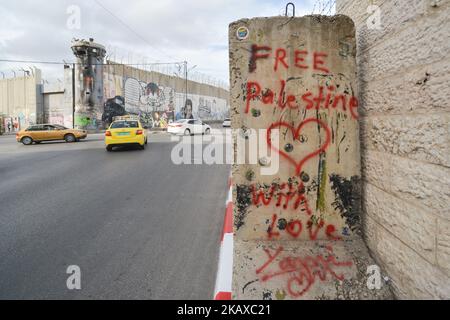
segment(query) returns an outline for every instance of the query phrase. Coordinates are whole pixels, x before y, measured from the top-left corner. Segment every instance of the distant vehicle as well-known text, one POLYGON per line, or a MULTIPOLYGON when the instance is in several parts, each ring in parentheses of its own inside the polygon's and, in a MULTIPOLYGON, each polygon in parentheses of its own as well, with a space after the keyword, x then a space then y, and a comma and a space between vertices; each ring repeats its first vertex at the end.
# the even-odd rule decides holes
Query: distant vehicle
POLYGON ((148 142, 147 137, 147 131, 142 125, 140 121, 132 118, 116 118, 105 133, 105 142, 107 151, 112 152, 114 147, 126 146, 130 146, 134 145, 139 146, 143 151, 148 142))
POLYGON ((205 124, 200 120, 196 119, 182 119, 168 125, 168 133, 176 135, 183 135, 187 136, 196 135, 207 135, 211 134, 211 128, 209 125, 205 124))
POLYGON ((87 137, 87 131, 83 130, 73 129, 69 129, 63 126, 59 125, 43 124, 33 125, 24 130, 21 131, 16 134, 16 141, 25 145, 30 145, 34 143, 38 144, 45 141, 65 140, 67 143, 71 143, 76 142, 87 137))
POLYGON ((232 127, 231 126, 231 120, 230 118, 226 118, 223 123, 223 127, 226 128, 232 127))

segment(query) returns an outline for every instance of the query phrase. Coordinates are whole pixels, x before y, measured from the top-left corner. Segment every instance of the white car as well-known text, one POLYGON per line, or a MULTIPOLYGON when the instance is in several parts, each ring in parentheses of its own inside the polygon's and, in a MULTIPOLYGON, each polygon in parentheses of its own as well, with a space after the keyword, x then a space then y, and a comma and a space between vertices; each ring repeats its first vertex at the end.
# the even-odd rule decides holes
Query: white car
POLYGON ((231 126, 231 120, 232 119, 228 118, 224 120, 223 125, 224 128, 230 128, 231 126))
POLYGON ((176 135, 185 135, 187 136, 200 134, 207 135, 211 134, 211 128, 209 125, 205 124, 200 120, 196 119, 182 119, 170 124, 169 123, 167 132, 176 135))

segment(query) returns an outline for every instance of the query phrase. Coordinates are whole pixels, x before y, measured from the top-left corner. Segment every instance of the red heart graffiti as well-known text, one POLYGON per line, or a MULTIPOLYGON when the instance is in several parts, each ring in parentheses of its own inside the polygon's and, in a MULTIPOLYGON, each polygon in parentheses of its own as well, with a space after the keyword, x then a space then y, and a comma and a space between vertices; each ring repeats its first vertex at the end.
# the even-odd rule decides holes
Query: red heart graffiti
POLYGON ((297 175, 301 174, 303 167, 308 161, 319 155, 327 150, 331 142, 331 138, 332 136, 331 131, 327 124, 320 120, 315 118, 310 118, 305 120, 296 128, 288 123, 284 122, 280 122, 272 124, 269 128, 267 134, 267 143, 271 149, 277 152, 295 166, 297 175), (318 149, 298 161, 286 153, 274 147, 271 140, 272 130, 283 127, 290 129, 293 135, 294 141, 299 139, 302 129, 307 125, 312 123, 316 123, 322 128, 323 128, 326 134, 326 140, 324 144, 318 149))

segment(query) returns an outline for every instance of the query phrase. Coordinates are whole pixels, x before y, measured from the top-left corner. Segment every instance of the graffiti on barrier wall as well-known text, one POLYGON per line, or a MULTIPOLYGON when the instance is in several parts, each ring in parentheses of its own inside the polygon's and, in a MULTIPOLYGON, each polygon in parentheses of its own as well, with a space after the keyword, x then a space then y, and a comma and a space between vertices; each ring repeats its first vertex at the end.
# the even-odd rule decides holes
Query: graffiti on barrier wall
POLYGON ((295 299, 304 296, 317 282, 324 282, 333 280, 342 281, 345 279, 344 271, 353 266, 353 261, 339 261, 335 254, 331 246, 326 246, 326 253, 322 255, 310 256, 293 256, 286 253, 284 248, 280 247, 276 250, 264 249, 267 256, 267 260, 256 272, 262 282, 266 282, 276 278, 284 278, 286 282, 286 289, 288 294, 295 299))
MULTIPOLYGON (((282 174, 258 183, 237 186, 237 213, 235 224, 237 232, 244 226, 247 216, 250 223, 244 232, 257 232, 256 237, 272 241, 306 240, 311 241, 341 241, 350 236, 359 223, 357 177, 343 178, 333 171, 342 169, 342 155, 354 151, 350 130, 354 130, 358 119, 359 103, 350 80, 342 73, 332 73, 327 52, 290 51, 283 48, 274 49, 266 45, 252 45, 249 56, 249 79, 243 82, 239 97, 243 102, 241 109, 242 115, 254 126, 267 129, 265 147, 280 155, 280 167, 284 170, 282 174), (254 208, 258 209, 259 217, 249 216, 249 212, 254 213, 254 208), (275 132, 279 132, 280 141, 274 141, 275 132), (264 80, 270 72, 274 75, 272 79, 264 80), (285 76, 287 70, 291 70, 289 77, 285 76), (307 73, 311 78, 306 81, 307 73)), ((255 272, 263 283, 285 277, 287 293, 293 298, 304 296, 318 281, 344 280, 344 270, 352 266, 352 261, 339 261, 333 252, 333 248, 329 245, 323 255, 296 256, 288 253, 281 247, 275 251, 263 248, 269 260, 255 272)), ((254 180, 245 176, 250 181, 254 180)))
POLYGON ((176 92, 175 89, 169 86, 163 86, 155 82, 147 82, 132 78, 127 78, 125 81, 120 77, 110 75, 105 82, 105 95, 104 112, 101 119, 106 123, 110 123, 115 116, 129 115, 138 115, 146 126, 153 128, 166 128, 168 124, 179 119, 190 118, 199 118, 203 120, 222 120, 229 116, 229 110, 227 100, 214 97, 192 94, 185 95, 185 92, 176 92), (119 85, 123 82, 123 86, 119 85))
POLYGON ((118 85, 117 79, 110 79, 112 83, 107 87, 110 89, 105 89, 105 94, 122 93, 124 94, 106 98, 104 105, 104 111, 102 117, 102 121, 106 123, 111 123, 114 117, 126 115, 135 115, 139 116, 143 125, 152 128, 165 128, 175 119, 174 92, 172 88, 160 86, 154 82, 148 83, 132 78, 125 79, 123 90, 118 85))

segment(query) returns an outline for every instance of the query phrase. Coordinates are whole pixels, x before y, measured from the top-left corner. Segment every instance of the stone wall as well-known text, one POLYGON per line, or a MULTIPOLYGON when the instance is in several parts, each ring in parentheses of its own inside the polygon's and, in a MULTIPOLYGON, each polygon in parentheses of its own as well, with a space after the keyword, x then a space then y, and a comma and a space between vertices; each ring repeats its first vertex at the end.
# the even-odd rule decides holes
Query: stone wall
POLYGON ((363 227, 366 241, 378 263, 383 266, 391 278, 396 295, 400 298, 450 299, 450 75, 450 0, 355 0, 337 0, 337 13, 348 15, 356 24, 358 53, 357 57, 361 124, 363 185, 363 227))

